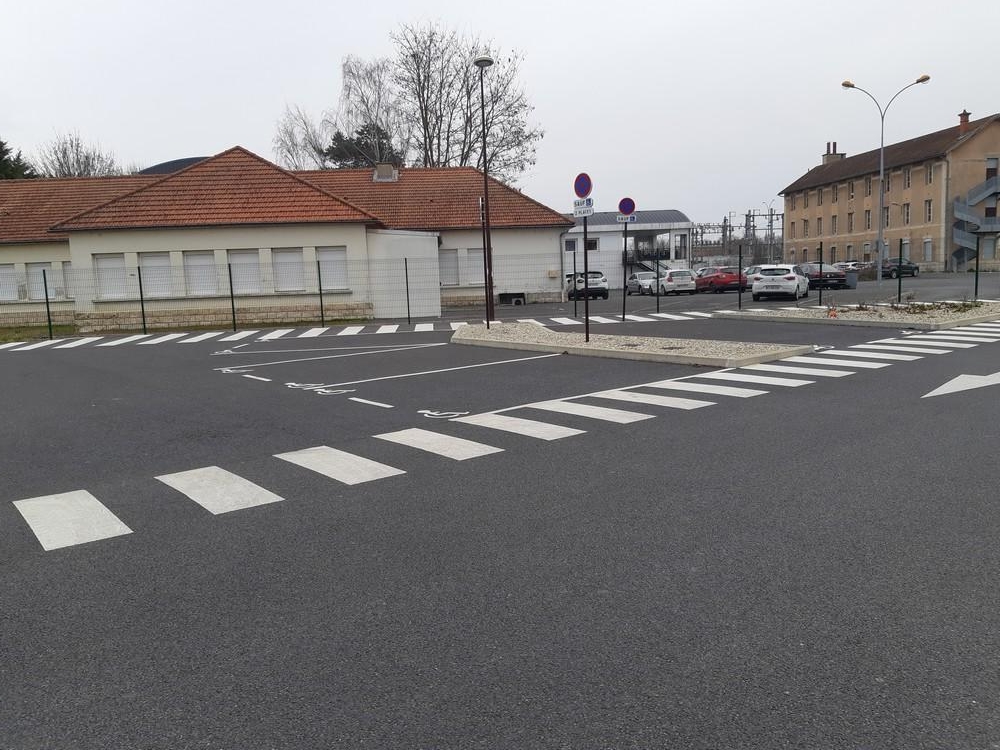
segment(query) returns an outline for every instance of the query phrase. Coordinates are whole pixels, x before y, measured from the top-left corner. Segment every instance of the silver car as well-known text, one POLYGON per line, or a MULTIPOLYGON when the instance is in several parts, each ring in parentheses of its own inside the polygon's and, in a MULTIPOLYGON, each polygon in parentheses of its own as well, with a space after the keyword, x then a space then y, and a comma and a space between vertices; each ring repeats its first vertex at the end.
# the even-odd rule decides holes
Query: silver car
POLYGON ((636 293, 641 295, 654 293, 654 285, 656 277, 656 272, 648 271, 650 272, 637 272, 630 275, 626 282, 626 293, 629 295, 636 293))

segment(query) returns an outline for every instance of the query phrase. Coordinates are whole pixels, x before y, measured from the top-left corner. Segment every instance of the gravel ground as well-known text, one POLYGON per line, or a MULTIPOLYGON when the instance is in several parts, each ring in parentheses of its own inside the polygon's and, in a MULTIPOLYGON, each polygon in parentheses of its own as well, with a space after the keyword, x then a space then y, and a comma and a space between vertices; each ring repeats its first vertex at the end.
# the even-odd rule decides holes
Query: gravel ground
POLYGON ((727 311, 727 315, 757 319, 766 318, 776 318, 831 322, 858 322, 920 328, 930 325, 945 327, 971 322, 1000 318, 1000 302, 983 302, 975 308, 962 310, 963 305, 947 306, 947 303, 925 303, 915 302, 896 307, 886 304, 870 305, 865 309, 857 309, 853 306, 832 308, 827 306, 819 307, 813 304, 795 309, 772 309, 764 310, 757 308, 741 312, 727 311), (836 316, 832 314, 831 309, 836 310, 836 316))

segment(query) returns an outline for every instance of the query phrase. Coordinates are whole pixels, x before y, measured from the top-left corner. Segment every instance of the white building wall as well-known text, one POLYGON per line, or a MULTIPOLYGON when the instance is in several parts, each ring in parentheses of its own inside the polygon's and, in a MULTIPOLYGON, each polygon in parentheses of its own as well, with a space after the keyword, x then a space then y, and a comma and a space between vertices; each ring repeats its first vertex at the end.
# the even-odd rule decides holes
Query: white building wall
POLYGON ((368 230, 369 274, 372 292, 373 312, 376 318, 425 317, 438 317, 441 313, 440 279, 438 269, 438 233, 396 230, 368 230))

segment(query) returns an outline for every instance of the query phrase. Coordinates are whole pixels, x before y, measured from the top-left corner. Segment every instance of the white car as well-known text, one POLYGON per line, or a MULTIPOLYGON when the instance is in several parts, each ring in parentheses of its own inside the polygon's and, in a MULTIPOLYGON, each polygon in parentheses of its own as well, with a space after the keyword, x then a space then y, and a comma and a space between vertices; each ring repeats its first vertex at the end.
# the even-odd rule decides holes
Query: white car
POLYGON ((609 285, 606 277, 602 271, 589 271, 587 275, 586 286, 583 272, 577 272, 574 277, 573 273, 566 274, 567 298, 573 299, 585 297, 585 293, 594 298, 600 297, 604 299, 609 299, 609 285))
POLYGON ((691 271, 679 269, 666 271, 666 274, 659 279, 659 288, 660 294, 665 295, 672 293, 679 295, 682 291, 692 295, 697 294, 697 288, 694 275, 691 271))
POLYGON ((637 293, 641 295, 654 293, 654 285, 656 277, 656 273, 651 270, 646 272, 637 272, 630 275, 627 280, 626 284, 627 294, 637 293))
POLYGON ((759 301, 762 297, 771 296, 790 296, 796 300, 802 297, 807 297, 809 292, 809 279, 798 265, 784 264, 761 265, 759 269, 749 280, 752 284, 752 300, 759 301))

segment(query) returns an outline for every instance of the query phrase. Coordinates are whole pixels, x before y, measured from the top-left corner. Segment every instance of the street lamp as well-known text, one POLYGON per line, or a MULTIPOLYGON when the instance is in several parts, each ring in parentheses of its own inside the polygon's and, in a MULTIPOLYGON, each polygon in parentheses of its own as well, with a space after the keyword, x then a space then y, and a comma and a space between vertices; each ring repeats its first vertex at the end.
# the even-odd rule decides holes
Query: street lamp
POLYGON ((884 108, 879 103, 871 93, 848 80, 842 81, 842 87, 846 89, 855 89, 864 93, 874 102, 879 111, 881 123, 879 158, 879 193, 878 228, 876 244, 877 261, 876 266, 876 274, 877 286, 881 287, 882 277, 881 267, 883 258, 884 247, 883 242, 884 220, 884 128, 886 112, 894 100, 904 91, 910 87, 928 82, 931 77, 924 73, 911 83, 906 85, 894 94, 884 108))
POLYGON ((494 311, 493 288, 493 273, 490 220, 489 196, 486 141, 487 137, 485 114, 484 74, 485 69, 493 65, 494 61, 489 55, 480 55, 474 59, 473 63, 479 69, 481 110, 481 124, 483 188, 484 255, 484 261, 486 296, 486 324, 488 329, 494 311))

